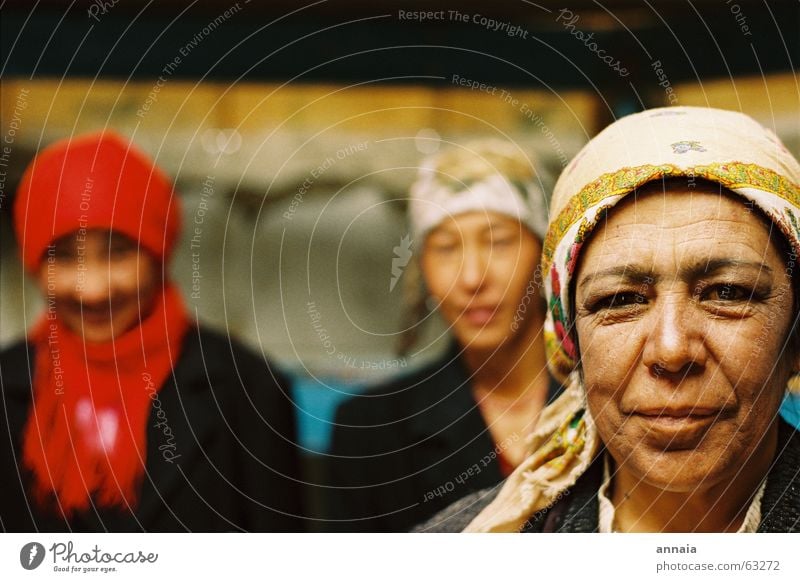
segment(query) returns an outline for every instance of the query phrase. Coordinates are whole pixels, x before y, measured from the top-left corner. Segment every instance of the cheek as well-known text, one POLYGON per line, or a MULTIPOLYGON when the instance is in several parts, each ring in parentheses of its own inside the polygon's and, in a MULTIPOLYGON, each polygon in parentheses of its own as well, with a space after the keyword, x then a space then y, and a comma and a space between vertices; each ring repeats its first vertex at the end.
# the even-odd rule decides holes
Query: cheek
POLYGON ((509 282, 512 284, 524 286, 533 276, 533 272, 536 265, 532 258, 522 254, 510 253, 507 255, 496 257, 492 264, 495 276, 503 283, 509 282))
POLYGON ((782 398, 782 393, 790 375, 794 358, 794 354, 785 343, 789 328, 791 314, 787 305, 786 309, 773 309, 764 314, 742 322, 738 325, 710 324, 708 332, 708 344, 724 374, 735 389, 741 405, 750 405, 757 400, 764 400, 770 392, 778 393, 777 399, 782 398))
POLYGON ((582 370, 584 384, 587 394, 587 402, 594 417, 598 419, 608 415, 614 416, 614 412, 618 409, 618 403, 621 399, 625 383, 625 373, 631 370, 630 362, 623 362, 619 353, 614 352, 614 346, 606 342, 598 341, 596 337, 579 334, 581 341, 580 359, 579 364, 582 370), (614 353, 614 357, 610 357, 610 353, 614 353))
POLYGON ((491 260, 487 261, 486 274, 487 282, 503 292, 506 299, 513 298, 521 299, 527 291, 528 284, 533 280, 535 271, 538 266, 538 257, 524 251, 520 252, 518 247, 501 252, 492 253, 491 260))
POLYGON ((135 258, 133 258, 113 263, 109 267, 113 290, 117 294, 118 298, 125 297, 131 298, 136 302, 138 294, 145 296, 151 293, 152 288, 155 286, 155 279, 152 267, 148 262, 144 261, 137 262, 135 258))
POLYGON ((69 299, 76 296, 79 282, 78 272, 77 268, 69 265, 56 265, 48 270, 45 266, 40 273, 38 284, 40 290, 43 295, 49 297, 54 297, 58 300, 69 299))
POLYGON ((621 402, 632 375, 640 371, 640 326, 632 326, 624 330, 615 326, 606 327, 594 325, 586 319, 579 318, 576 327, 579 342, 580 358, 579 364, 581 368, 586 389, 588 406, 603 438, 624 438, 624 431, 620 431, 623 416, 620 412, 621 402))
POLYGON ((588 409, 596 425, 601 440, 613 451, 630 451, 629 443, 638 441, 638 435, 628 434, 629 432, 623 424, 624 416, 620 413, 619 402, 615 388, 616 382, 597 383, 592 386, 587 379, 586 389, 588 409))
POLYGON ((458 271, 458 262, 434 257, 426 253, 421 259, 420 266, 427 291, 439 300, 445 300, 455 281, 458 271))
POLYGON ((614 390, 621 385, 623 378, 630 373, 635 372, 639 362, 642 345, 648 331, 642 322, 618 325, 602 325, 599 319, 593 316, 577 317, 573 333, 577 335, 580 365, 584 372, 584 377, 587 385, 594 385, 603 390, 614 390))
POLYGON ((737 362, 735 356, 732 355, 722 363, 722 373, 728 378, 728 384, 732 386, 738 406, 737 424, 741 432, 751 434, 753 438, 758 438, 775 418, 781 405, 789 377, 788 371, 781 370, 772 357, 765 356, 753 359, 749 365, 742 365, 743 359, 737 362))
POLYGON ((157 266, 151 263, 141 269, 139 275, 139 293, 144 304, 150 305, 160 290, 161 282, 160 273, 157 266))
POLYGON ((112 266, 111 277, 116 291, 128 295, 137 293, 140 282, 142 273, 134 266, 126 265, 118 267, 112 266))

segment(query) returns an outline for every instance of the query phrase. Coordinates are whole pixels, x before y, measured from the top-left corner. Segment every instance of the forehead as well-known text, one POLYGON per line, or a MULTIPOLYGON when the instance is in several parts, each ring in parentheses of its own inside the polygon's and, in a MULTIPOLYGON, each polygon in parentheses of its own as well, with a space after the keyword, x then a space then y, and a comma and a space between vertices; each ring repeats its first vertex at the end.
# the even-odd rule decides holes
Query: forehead
POLYGON ((90 228, 83 230, 77 229, 53 241, 56 246, 85 245, 101 246, 110 243, 117 245, 126 245, 137 246, 135 241, 126 235, 117 231, 103 228, 90 228))
POLYGON ((761 255, 771 246, 770 235, 771 225, 740 198, 720 192, 717 187, 701 185, 695 189, 685 186, 662 189, 660 184, 629 196, 609 212, 608 217, 597 225, 583 254, 620 253, 624 249, 624 256, 617 256, 619 260, 632 259, 647 254, 688 253, 693 255, 731 252, 735 249, 742 253, 747 248, 761 255))
POLYGON ((449 216, 433 229, 431 231, 430 235, 440 234, 444 235, 449 234, 463 234, 503 228, 514 229, 518 230, 523 226, 517 219, 495 212, 472 211, 449 216))

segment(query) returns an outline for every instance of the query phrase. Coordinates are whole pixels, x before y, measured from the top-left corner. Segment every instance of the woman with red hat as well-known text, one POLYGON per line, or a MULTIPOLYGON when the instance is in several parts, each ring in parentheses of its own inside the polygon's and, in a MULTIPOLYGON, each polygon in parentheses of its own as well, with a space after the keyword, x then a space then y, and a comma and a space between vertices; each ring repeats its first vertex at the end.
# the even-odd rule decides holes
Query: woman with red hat
POLYGON ((179 203, 166 176, 146 156, 115 134, 101 133, 60 141, 43 150, 25 170, 13 214, 23 262, 44 296, 46 309, 25 340, 0 354, 2 393, 0 463, 4 491, 0 498, 0 528, 7 531, 282 531, 299 529, 300 504, 292 406, 283 380, 269 364, 230 339, 208 331, 191 319, 166 267, 179 233, 179 203))

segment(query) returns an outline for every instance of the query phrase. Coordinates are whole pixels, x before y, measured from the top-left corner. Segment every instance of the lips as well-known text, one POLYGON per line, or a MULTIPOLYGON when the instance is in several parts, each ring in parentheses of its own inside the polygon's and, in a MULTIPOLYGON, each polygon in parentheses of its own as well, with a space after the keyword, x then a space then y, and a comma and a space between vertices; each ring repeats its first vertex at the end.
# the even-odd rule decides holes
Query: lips
POLYGON ((497 306, 472 306, 464 309, 462 313, 462 318, 472 325, 477 326, 484 326, 491 322, 497 311, 497 306))
POLYGON ((644 432, 644 438, 650 445, 665 451, 671 451, 693 449, 697 447, 713 424, 721 419, 723 413, 722 409, 707 407, 677 407, 673 408, 649 409, 638 411, 630 415, 631 420, 640 425, 644 432))
POLYGON ((84 323, 95 324, 106 324, 110 322, 111 318, 111 311, 107 302, 101 306, 92 306, 84 305, 82 310, 78 308, 77 313, 78 317, 82 317, 84 323))
POLYGON ((634 411, 637 414, 650 417, 667 417, 680 418, 690 416, 704 416, 717 415, 721 413, 721 408, 708 406, 710 407, 690 405, 690 406, 651 407, 642 409, 638 409, 634 411))

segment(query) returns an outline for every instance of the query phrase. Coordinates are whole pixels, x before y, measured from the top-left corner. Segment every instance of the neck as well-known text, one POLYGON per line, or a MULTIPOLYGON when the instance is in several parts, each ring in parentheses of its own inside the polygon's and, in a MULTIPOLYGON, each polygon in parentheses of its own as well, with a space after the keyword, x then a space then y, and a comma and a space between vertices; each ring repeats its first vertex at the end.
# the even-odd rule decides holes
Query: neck
POLYGON ((619 531, 636 532, 735 532, 741 527, 751 502, 768 471, 777 447, 777 423, 773 425, 757 448, 744 465, 737 470, 733 478, 705 488, 690 492, 670 492, 649 484, 629 472, 622 465, 614 477, 611 499, 615 509, 615 526, 619 531))
POLYGON ((473 376, 473 384, 478 391, 489 392, 494 396, 500 396, 504 398, 515 399, 532 387, 545 386, 544 391, 550 382, 547 370, 543 336, 540 325, 527 325, 527 332, 518 334, 503 345, 491 352, 465 350, 465 362, 473 376))

